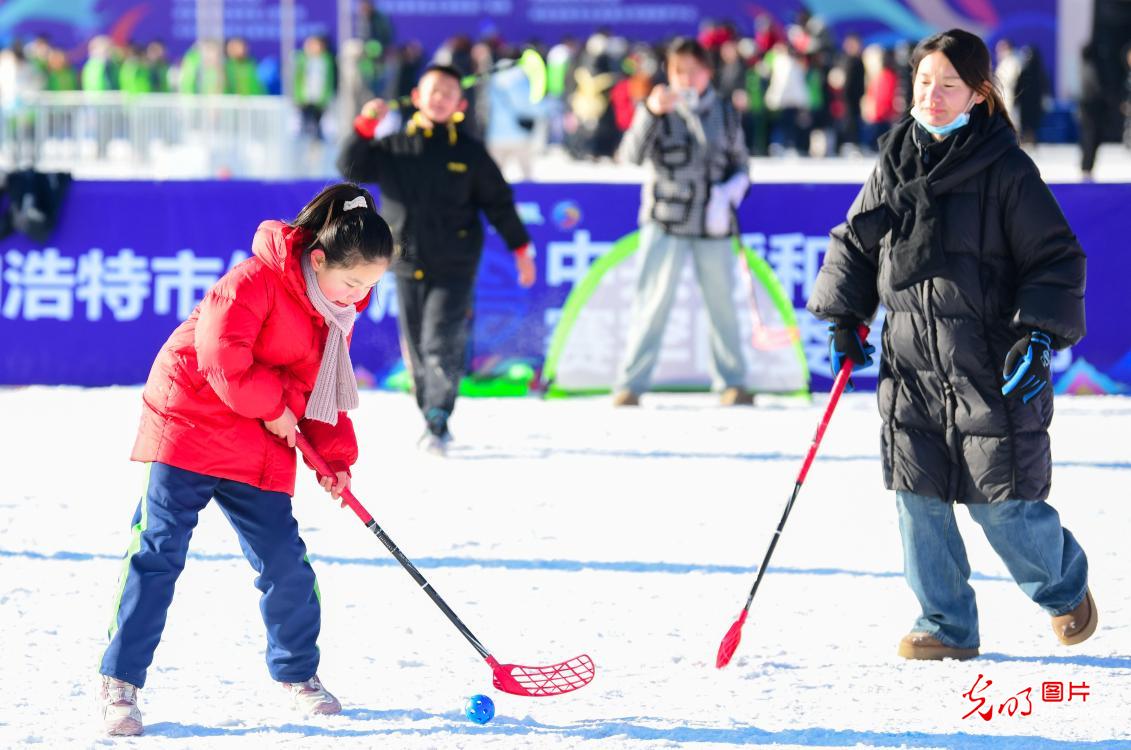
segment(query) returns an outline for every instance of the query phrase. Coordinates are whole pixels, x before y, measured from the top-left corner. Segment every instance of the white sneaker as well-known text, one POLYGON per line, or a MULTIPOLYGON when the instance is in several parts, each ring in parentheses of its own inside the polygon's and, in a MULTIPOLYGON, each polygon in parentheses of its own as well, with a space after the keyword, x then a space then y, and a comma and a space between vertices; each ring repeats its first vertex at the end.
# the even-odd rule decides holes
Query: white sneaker
POLYGON ((313 715, 329 715, 341 712, 342 707, 338 699, 326 690, 316 675, 303 682, 293 683, 281 683, 291 694, 294 706, 305 713, 313 715))
POLYGON ((102 718, 105 730, 109 736, 137 736, 143 733, 142 715, 137 705, 137 687, 131 684, 103 674, 99 695, 102 718))

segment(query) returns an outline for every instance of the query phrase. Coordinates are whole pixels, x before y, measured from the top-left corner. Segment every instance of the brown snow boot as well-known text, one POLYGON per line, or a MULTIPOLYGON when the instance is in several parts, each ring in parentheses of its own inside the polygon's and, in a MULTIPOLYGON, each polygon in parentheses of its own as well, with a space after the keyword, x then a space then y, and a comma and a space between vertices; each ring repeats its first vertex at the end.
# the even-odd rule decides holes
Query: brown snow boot
POLYGON ((1082 642, 1088 638, 1095 632, 1098 622, 1098 614, 1089 588, 1086 592, 1084 600, 1072 610, 1062 615, 1052 617, 1052 625, 1054 633, 1060 642, 1065 645, 1074 645, 1082 642))
POLYGON ((899 644, 898 655, 906 659, 919 660, 938 660, 947 659, 966 660, 978 656, 979 652, 977 648, 960 648, 947 646, 926 632, 913 632, 903 637, 899 644))
POLYGON ((724 406, 752 406, 754 403, 754 395, 742 387, 728 387, 720 394, 720 403, 724 406))
POLYGON ((639 406, 640 402, 640 396, 632 391, 624 390, 615 393, 612 400, 613 407, 630 407, 639 406))

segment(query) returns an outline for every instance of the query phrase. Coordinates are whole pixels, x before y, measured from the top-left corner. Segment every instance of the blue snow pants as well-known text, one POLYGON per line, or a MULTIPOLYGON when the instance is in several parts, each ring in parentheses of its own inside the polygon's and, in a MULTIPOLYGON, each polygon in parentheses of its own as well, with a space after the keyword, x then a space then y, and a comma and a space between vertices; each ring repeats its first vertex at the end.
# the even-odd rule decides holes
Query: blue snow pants
POLYGON ((147 486, 133 518, 131 542, 124 559, 108 635, 110 642, 101 662, 100 672, 142 688, 162 633, 177 578, 185 565, 189 542, 200 512, 213 497, 237 533, 242 551, 258 575, 254 583, 262 593, 260 607, 267 634, 266 662, 272 679, 284 682, 301 682, 315 675, 320 657, 316 642, 320 627, 320 603, 316 580, 292 514, 291 499, 286 493, 264 491, 247 484, 200 474, 156 462, 149 464, 147 486))

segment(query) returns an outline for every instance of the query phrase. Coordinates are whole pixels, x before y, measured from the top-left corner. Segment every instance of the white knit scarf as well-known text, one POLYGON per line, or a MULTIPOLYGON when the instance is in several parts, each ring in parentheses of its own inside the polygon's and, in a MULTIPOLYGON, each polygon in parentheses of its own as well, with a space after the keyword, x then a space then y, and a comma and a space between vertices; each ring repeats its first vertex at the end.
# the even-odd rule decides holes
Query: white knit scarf
POLYGON ((329 329, 315 385, 307 403, 304 417, 336 425, 339 411, 354 409, 359 405, 358 388, 349 353, 347 338, 353 326, 357 311, 354 305, 340 306, 329 300, 319 287, 316 274, 311 263, 309 253, 303 253, 301 263, 308 297, 315 309, 324 317, 329 329))

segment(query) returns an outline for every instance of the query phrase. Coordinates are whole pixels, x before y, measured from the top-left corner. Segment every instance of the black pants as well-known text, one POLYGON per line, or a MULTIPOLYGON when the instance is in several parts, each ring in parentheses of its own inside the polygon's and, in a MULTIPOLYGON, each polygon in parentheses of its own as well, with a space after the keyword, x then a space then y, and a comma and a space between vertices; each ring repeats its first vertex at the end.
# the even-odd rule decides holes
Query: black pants
POLYGON ((473 279, 462 278, 418 280, 397 276, 397 288, 399 311, 399 329, 409 355, 417 404, 432 430, 440 435, 446 428, 446 422, 454 408, 461 378, 465 371, 466 353, 473 285, 473 279))
POLYGON ((1089 111, 1082 107, 1080 112, 1079 137, 1081 152, 1081 170, 1086 173, 1091 173, 1094 167, 1098 150, 1102 140, 1102 134, 1103 112, 1089 111))
POLYGON ((302 134, 317 140, 322 140, 322 134, 320 124, 324 110, 319 106, 311 104, 301 105, 301 130, 302 134))
POLYGON ((847 104, 844 118, 842 122, 842 133, 841 146, 849 144, 856 146, 861 146, 862 115, 859 103, 855 105, 847 104))

